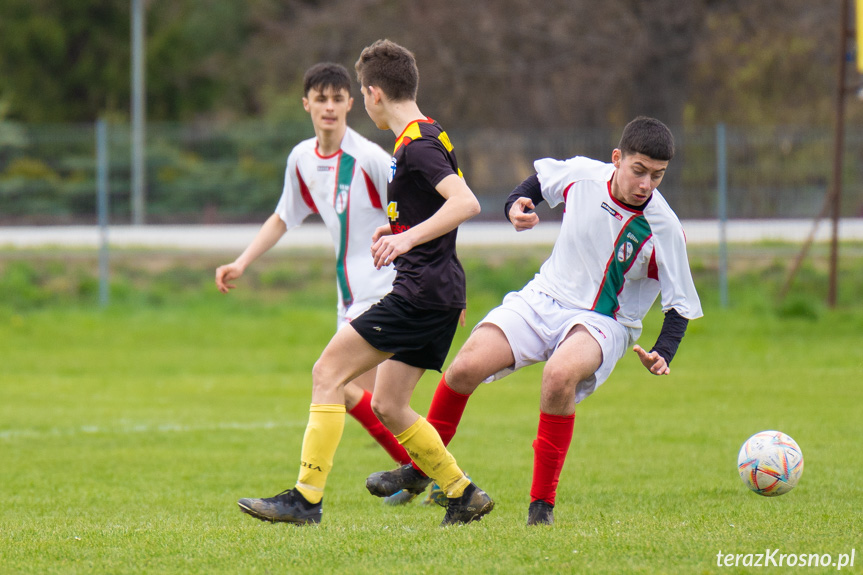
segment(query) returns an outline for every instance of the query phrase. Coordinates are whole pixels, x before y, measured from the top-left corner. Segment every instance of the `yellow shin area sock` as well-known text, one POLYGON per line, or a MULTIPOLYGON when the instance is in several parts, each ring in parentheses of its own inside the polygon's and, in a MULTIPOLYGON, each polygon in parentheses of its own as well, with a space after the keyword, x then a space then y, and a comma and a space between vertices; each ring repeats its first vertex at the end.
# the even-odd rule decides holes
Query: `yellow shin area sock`
POLYGON ((303 441, 301 456, 301 466, 297 483, 295 487, 310 503, 317 503, 321 500, 328 475, 332 468, 335 453, 341 438, 345 423, 345 406, 341 404, 311 404, 309 418, 303 441))
POLYGON ((422 416, 406 430, 395 437, 404 447, 413 460, 426 475, 433 478, 449 498, 460 497, 470 482, 457 464, 453 456, 448 452, 435 428, 422 416))

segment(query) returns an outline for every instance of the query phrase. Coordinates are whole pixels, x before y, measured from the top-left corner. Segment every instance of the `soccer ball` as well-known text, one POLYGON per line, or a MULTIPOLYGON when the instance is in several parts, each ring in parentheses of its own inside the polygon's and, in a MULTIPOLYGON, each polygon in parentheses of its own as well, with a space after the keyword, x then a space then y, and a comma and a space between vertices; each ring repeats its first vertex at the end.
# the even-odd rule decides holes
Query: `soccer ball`
POLYGON ((799 446, 792 438, 782 432, 770 430, 757 433, 743 443, 738 456, 738 469, 741 479, 746 486, 757 494, 765 496, 777 496, 788 492, 797 484, 803 471, 804 465, 803 456, 799 446))

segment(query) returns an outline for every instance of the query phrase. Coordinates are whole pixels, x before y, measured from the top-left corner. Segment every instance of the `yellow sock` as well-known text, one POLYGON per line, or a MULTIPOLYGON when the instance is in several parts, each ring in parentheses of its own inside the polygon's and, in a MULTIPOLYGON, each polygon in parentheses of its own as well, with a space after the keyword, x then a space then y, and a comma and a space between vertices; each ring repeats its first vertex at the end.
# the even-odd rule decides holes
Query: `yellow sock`
POLYGON ((334 456, 342 435, 344 427, 346 410, 344 404, 311 404, 309 418, 303 441, 301 456, 301 466, 297 483, 295 487, 310 503, 317 503, 321 500, 328 475, 332 468, 334 456))
POLYGON ((413 460, 426 475, 433 478, 446 494, 450 498, 461 496, 470 482, 457 464, 453 456, 448 452, 435 428, 420 416, 417 421, 406 430, 395 437, 404 447, 413 460))

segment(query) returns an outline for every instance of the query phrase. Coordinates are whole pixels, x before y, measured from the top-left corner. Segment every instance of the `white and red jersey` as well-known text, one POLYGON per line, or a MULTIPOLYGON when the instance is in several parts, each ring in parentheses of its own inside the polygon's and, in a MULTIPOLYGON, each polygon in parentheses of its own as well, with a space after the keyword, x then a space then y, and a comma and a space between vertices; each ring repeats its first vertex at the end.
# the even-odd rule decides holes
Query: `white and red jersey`
POLYGON ((314 213, 319 214, 331 234, 337 258, 338 308, 340 319, 354 303, 375 303, 391 290, 396 271, 391 266, 376 270, 370 250, 372 236, 376 228, 388 223, 385 213, 388 174, 392 157, 376 144, 347 127, 338 153, 325 157, 318 154, 316 138, 305 140, 296 145, 288 157, 283 192, 276 211, 289 229, 301 224, 305 218, 314 213))
POLYGON ((690 272, 683 229, 679 220, 659 191, 654 189, 652 197, 642 211, 625 206, 611 195, 611 183, 616 169, 613 165, 582 157, 575 157, 565 161, 541 159, 534 164, 545 200, 553 207, 564 201, 564 212, 560 232, 551 255, 529 285, 547 294, 566 307, 592 310, 614 318, 623 325, 637 331, 633 336, 638 337, 643 319, 660 293, 663 311, 673 308, 683 317, 691 320, 702 316, 701 304, 690 272))

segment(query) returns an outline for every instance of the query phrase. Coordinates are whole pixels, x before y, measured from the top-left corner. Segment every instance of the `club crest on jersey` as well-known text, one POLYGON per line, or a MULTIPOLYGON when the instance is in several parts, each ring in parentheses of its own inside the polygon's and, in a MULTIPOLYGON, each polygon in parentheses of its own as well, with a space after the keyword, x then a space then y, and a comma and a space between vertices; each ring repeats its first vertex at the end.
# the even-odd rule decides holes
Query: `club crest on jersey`
POLYGON ((622 215, 605 202, 603 202, 601 206, 602 208, 618 220, 622 221, 623 218, 622 215))
POLYGON ((390 169, 388 176, 388 181, 390 184, 393 180, 395 175, 396 169, 396 158, 392 156, 391 160, 390 169))
POLYGON ((617 254, 617 258, 619 262, 625 262, 632 256, 634 249, 633 244, 628 241, 621 244, 618 250, 617 254))
POLYGON ((335 198, 334 207, 337 213, 340 214, 344 213, 347 207, 349 186, 346 184, 339 184, 337 193, 335 198))

